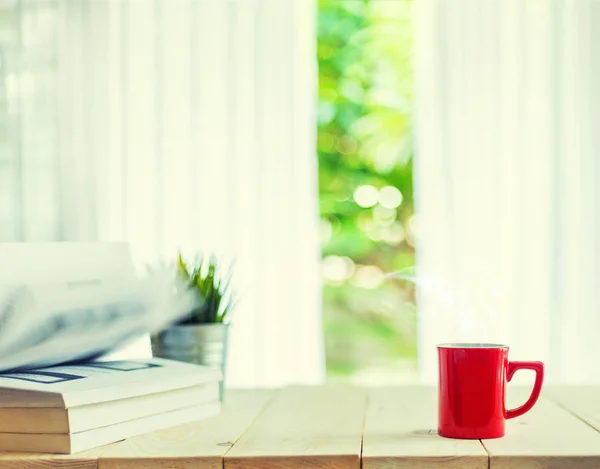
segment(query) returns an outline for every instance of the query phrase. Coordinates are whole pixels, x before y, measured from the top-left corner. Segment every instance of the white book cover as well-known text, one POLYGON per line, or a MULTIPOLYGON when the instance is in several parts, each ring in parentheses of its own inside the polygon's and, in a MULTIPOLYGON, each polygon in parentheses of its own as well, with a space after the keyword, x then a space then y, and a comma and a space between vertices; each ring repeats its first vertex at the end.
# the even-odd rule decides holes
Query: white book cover
POLYGON ((219 382, 212 382, 207 384, 112 401, 78 406, 67 409, 39 407, 18 408, 14 407, 0 407, 0 433, 56 434, 75 433, 112 425, 140 418, 183 408, 187 408, 219 400, 219 382))
POLYGON ((150 360, 101 361, 0 374, 0 407, 47 407, 66 408, 118 400, 221 381, 222 377, 220 372, 214 369, 192 364, 163 359, 154 358, 150 360))
POLYGON ((101 446, 139 435, 215 416, 219 413, 221 406, 219 401, 208 403, 162 413, 109 426, 72 434, 38 434, 0 433, 0 451, 11 451, 49 453, 74 453, 101 446))

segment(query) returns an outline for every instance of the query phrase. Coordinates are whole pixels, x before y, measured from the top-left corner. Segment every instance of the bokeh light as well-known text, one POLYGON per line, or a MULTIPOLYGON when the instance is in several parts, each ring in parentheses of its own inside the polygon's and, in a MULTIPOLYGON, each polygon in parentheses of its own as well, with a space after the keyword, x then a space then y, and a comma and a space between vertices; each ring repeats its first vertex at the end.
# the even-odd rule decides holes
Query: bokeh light
POLYGON ((333 229, 332 225, 330 221, 326 219, 321 219, 320 222, 320 239, 322 244, 328 243, 331 238, 333 233, 333 229))
POLYGON ((356 286, 361 288, 370 289, 374 289, 380 286, 384 279, 384 275, 381 269, 374 265, 362 265, 356 267, 352 282, 356 286))
POLYGON ((353 153, 357 150, 358 146, 356 139, 349 135, 343 135, 338 141, 336 149, 339 153, 344 154, 349 154, 353 153))
POLYGON ((377 242, 381 241, 381 227, 372 221, 370 225, 365 231, 367 237, 373 241, 377 242))
POLYGON ((389 245, 396 246, 402 243, 405 239, 405 231, 402 225, 398 222, 395 222, 390 225, 382 228, 381 231, 381 239, 389 245))
POLYGON ((354 192, 353 197, 356 203, 361 207, 365 208, 369 208, 377 204, 379 199, 379 191, 374 186, 370 185, 360 185, 354 192))
POLYGON ((338 285, 342 283, 346 280, 352 277, 355 271, 355 267, 354 263, 349 257, 331 255, 324 258, 322 262, 322 270, 323 276, 326 282, 332 285, 338 285))
POLYGON ((398 212, 394 209, 387 208, 383 206, 378 204, 373 210, 373 216, 377 223, 384 226, 392 224, 396 218, 398 212))
POLYGON ((367 211, 363 211, 357 216, 356 223, 357 227, 365 233, 371 230, 376 225, 371 214, 367 211))
POLYGON ((327 152, 332 152, 335 148, 337 139, 333 134, 325 132, 321 132, 318 136, 317 146, 320 151, 327 152))
POLYGON ((418 235, 417 221, 414 215, 409 218, 406 224, 406 242, 412 246, 416 245, 415 244, 415 240, 418 235))
POLYGON ((402 202, 403 198, 402 193, 396 187, 390 186, 385 186, 380 190, 379 197, 379 202, 384 208, 394 209, 400 206, 402 202))

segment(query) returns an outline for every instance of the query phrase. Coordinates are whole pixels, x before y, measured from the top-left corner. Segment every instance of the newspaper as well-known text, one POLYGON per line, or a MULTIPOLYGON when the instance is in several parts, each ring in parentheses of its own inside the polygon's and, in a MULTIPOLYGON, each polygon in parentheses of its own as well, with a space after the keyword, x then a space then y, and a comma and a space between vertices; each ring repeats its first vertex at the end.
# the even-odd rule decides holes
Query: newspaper
POLYGON ((202 300, 196 291, 190 289, 183 279, 179 279, 168 269, 142 278, 118 278, 50 285, 25 285, 0 287, 0 372, 42 367, 97 358, 119 347, 144 333, 155 333, 201 306, 202 300))

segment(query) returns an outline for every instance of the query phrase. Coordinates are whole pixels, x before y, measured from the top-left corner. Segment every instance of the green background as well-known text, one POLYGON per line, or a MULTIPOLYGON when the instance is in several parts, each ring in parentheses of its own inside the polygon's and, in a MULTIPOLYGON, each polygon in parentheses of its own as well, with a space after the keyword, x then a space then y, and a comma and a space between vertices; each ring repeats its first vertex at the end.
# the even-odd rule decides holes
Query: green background
POLYGON ((415 229, 412 179, 413 161, 412 127, 413 89, 411 2, 382 0, 320 0, 318 15, 318 51, 319 73, 318 130, 319 178, 324 284, 324 315, 328 379, 362 380, 366 377, 377 382, 400 382, 413 376, 416 369, 416 313, 413 284, 385 275, 415 265, 414 241, 415 229), (356 188, 367 185, 380 189, 389 185, 399 189, 402 195, 402 203, 395 209, 385 208, 378 203, 370 207, 357 204, 354 195, 356 188))

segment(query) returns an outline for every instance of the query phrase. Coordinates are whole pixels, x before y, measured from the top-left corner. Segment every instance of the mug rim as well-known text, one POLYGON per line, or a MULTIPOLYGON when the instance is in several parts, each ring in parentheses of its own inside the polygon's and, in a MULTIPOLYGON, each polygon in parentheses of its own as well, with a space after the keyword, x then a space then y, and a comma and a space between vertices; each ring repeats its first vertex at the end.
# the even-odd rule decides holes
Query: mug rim
POLYGON ((437 348, 452 349, 493 349, 508 348, 508 345, 503 344, 491 343, 443 343, 437 345, 437 348))

